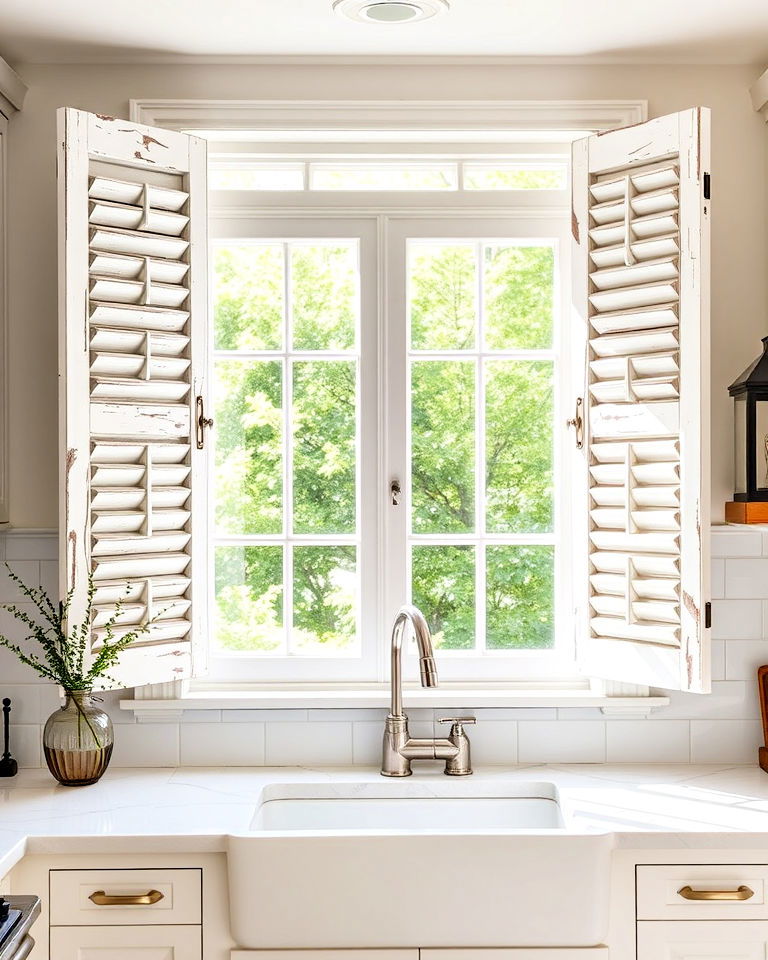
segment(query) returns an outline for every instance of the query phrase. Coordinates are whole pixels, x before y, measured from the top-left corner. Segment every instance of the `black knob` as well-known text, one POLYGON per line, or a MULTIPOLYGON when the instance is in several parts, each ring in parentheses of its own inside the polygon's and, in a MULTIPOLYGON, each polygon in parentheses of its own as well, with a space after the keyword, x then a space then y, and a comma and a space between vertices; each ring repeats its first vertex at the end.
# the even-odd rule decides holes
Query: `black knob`
POLYGON ((10 908, 10 903, 6 900, 0 896, 0 924, 4 922, 8 919, 10 908))

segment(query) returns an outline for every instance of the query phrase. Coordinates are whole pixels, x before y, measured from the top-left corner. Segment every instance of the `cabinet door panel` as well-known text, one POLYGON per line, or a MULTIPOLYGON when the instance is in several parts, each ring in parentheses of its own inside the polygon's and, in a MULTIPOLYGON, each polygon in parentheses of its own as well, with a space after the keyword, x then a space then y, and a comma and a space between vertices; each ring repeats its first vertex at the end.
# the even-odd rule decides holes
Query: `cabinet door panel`
POLYGON ((638 937, 637 960, 764 960, 768 954, 768 921, 643 921, 637 923, 638 937))
POLYGON ((56 960, 202 960, 201 926, 158 925, 154 926, 131 926, 52 927, 50 933, 50 956, 56 960))

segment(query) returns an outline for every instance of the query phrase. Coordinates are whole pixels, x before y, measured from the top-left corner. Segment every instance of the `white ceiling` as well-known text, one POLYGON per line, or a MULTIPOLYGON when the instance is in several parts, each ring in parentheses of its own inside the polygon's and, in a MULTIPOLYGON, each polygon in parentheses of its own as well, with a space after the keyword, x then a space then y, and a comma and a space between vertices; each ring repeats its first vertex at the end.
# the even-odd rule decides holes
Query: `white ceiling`
POLYGON ((590 58, 605 61, 642 61, 764 64, 768 57, 768 0, 452 0, 451 13, 423 23, 391 25, 356 24, 333 14, 329 0, 111 0, 2 0, 0 7, 0 54, 12 62, 73 62, 214 57, 412 55, 590 58))

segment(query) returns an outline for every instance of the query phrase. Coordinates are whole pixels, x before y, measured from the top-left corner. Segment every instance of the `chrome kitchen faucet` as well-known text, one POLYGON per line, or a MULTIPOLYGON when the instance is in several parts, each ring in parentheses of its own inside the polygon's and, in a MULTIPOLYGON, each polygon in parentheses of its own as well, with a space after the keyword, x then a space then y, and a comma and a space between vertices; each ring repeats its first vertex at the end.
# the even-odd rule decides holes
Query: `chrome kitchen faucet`
POLYGON ((449 738, 410 738, 407 718, 402 707, 402 649, 405 626, 410 623, 418 646, 421 683, 423 687, 437 687, 438 681, 430 631, 423 614, 413 605, 403 605, 398 612, 393 625, 391 637, 391 709, 385 721, 381 775, 392 777, 410 776, 412 760, 445 760, 445 775, 466 776, 472 773, 470 758, 470 743, 463 726, 476 723, 475 717, 454 717, 440 718, 438 722, 452 722, 449 738))

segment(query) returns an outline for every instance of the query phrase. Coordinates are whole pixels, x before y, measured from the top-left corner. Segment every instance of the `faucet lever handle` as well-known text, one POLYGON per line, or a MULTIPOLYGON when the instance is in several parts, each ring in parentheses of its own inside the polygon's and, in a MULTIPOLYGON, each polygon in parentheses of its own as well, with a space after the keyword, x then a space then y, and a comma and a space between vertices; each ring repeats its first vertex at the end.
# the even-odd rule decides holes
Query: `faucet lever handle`
POLYGON ((453 726, 451 732, 451 736, 455 735, 460 736, 463 734, 463 725, 468 724, 477 724, 477 718, 469 715, 464 717, 448 717, 438 718, 437 722, 442 723, 451 723, 453 726))

